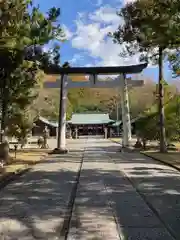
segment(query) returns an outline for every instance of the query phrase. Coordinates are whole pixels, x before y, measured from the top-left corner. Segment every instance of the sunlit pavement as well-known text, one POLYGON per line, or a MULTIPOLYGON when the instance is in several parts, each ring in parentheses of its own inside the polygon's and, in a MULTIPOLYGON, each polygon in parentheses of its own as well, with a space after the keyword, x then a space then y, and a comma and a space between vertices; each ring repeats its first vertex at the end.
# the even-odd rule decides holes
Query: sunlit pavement
POLYGON ((68 147, 70 151, 67 155, 57 156, 53 156, 48 163, 36 165, 31 172, 23 176, 0 191, 0 239, 15 240, 32 240, 36 239, 53 240, 57 239, 80 240, 114 240, 118 239, 129 240, 161 240, 180 239, 180 175, 177 171, 165 166, 137 153, 123 153, 119 152, 119 145, 110 141, 102 139, 91 138, 91 139, 68 140, 68 147), (74 211, 66 211, 72 207, 74 211), (77 176, 80 173, 79 183, 77 176))

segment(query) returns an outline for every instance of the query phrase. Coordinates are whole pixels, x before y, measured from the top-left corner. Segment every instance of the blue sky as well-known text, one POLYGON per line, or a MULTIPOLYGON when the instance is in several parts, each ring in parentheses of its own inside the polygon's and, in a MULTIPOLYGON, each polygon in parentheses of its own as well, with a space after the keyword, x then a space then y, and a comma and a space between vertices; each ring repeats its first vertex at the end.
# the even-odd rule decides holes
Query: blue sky
MULTIPOLYGON (((94 65, 103 66, 114 65, 133 64, 138 62, 137 56, 132 59, 124 59, 119 57, 119 53, 123 47, 113 43, 111 39, 107 37, 107 33, 115 31, 121 22, 121 20, 116 13, 125 2, 129 2, 130 0, 56 0, 33 0, 34 4, 39 4, 42 11, 46 13, 49 8, 54 7, 60 7, 61 11, 61 16, 59 20, 66 34, 68 40, 64 43, 62 43, 61 50, 61 62, 69 61, 72 66, 96 66, 94 65)), ((158 77, 158 69, 154 66, 146 68, 143 73, 146 77, 157 81, 158 77)), ((168 67, 168 63, 165 63, 164 74, 166 80, 171 81, 172 75, 168 67)))

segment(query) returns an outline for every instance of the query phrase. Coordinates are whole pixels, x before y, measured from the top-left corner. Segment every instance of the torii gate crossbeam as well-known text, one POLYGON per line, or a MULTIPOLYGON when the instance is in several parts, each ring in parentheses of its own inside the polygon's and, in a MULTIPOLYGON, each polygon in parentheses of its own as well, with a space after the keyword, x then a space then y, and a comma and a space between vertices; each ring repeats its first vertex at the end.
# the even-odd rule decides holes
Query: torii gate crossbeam
MULTIPOLYGON (((93 77, 90 77, 89 80, 83 81, 78 81, 80 82, 74 81, 72 81, 71 78, 68 77, 67 80, 67 87, 68 89, 75 88, 108 88, 123 87, 123 81, 120 81, 120 77, 118 76, 117 78, 106 81, 98 81, 97 78, 94 84, 93 77)), ((44 85, 45 88, 59 88, 61 79, 56 79, 58 80, 54 81, 45 82, 44 85)), ((127 80, 127 85, 130 86, 141 86, 143 85, 143 81, 141 80, 136 81, 129 78, 127 80)))
POLYGON ((122 85, 122 109, 123 131, 123 145, 128 147, 131 136, 131 126, 129 109, 128 88, 127 90, 128 84, 128 80, 131 86, 142 85, 142 81, 132 81, 126 79, 126 74, 133 74, 142 72, 143 69, 147 67, 147 63, 142 63, 144 64, 133 65, 114 67, 72 67, 52 69, 50 74, 61 75, 60 88, 60 100, 59 113, 58 136, 57 147, 53 153, 67 153, 66 144, 66 108, 67 88, 74 87, 78 85, 78 87, 83 87, 84 84, 88 87, 94 87, 99 88, 104 85, 107 88, 109 83, 100 83, 97 78, 97 74, 119 74, 119 78, 115 78, 116 84, 119 80, 119 86, 122 85), (80 83, 76 84, 71 81, 68 76, 70 74, 90 74, 90 83, 86 83, 80 83), (68 82, 70 83, 68 87, 68 82))

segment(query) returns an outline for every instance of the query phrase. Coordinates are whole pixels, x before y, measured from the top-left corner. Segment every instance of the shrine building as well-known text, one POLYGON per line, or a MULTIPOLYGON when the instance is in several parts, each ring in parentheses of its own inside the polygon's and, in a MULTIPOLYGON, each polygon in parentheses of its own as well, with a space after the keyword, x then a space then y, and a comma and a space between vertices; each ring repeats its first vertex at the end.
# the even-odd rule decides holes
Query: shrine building
MULTIPOLYGON (((67 127, 66 132, 66 137, 69 138, 78 138, 82 136, 98 135, 104 137, 102 138, 106 138, 116 136, 117 132, 117 128, 119 129, 118 132, 122 134, 122 121, 117 121, 110 119, 109 114, 105 113, 90 113, 84 112, 86 113, 74 113, 72 116, 71 120, 70 120, 66 122, 67 127)), ((35 136, 42 136, 44 130, 46 126, 49 130, 49 132, 51 137, 56 137, 58 128, 58 122, 53 121, 49 121, 49 120, 43 117, 39 116, 34 122, 34 124, 32 130, 32 135, 35 136)), ((134 135, 135 129, 135 125, 136 119, 132 119, 131 121, 132 131, 134 135)))
POLYGON ((70 134, 73 138, 77 138, 81 136, 88 135, 101 135, 105 137, 106 138, 110 135, 111 123, 112 125, 115 121, 109 118, 109 114, 105 113, 74 113, 70 121, 67 121, 67 123, 71 132, 70 134))

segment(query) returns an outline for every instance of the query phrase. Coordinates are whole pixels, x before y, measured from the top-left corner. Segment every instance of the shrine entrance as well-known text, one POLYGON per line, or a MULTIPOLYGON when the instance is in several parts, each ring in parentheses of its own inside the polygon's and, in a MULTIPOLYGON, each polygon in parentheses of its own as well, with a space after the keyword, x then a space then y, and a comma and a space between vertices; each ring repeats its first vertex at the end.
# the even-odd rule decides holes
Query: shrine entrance
POLYGON ((58 129, 57 148, 55 149, 55 153, 67 153, 66 144, 66 106, 67 92, 68 88, 83 88, 87 87, 96 88, 112 88, 117 87, 121 88, 121 101, 122 111, 123 133, 123 146, 129 146, 131 138, 131 129, 130 114, 129 105, 128 88, 141 86, 144 84, 143 80, 135 80, 127 79, 126 76, 128 74, 133 74, 142 73, 143 69, 147 67, 147 63, 143 63, 143 64, 123 66, 111 67, 75 67, 59 68, 51 73, 50 74, 51 78, 54 74, 54 80, 48 81, 44 83, 44 88, 59 88, 60 90, 59 116, 58 129), (97 77, 100 75, 116 75, 114 78, 110 77, 107 81, 103 81, 97 77), (59 80, 58 76, 62 76, 59 80))
POLYGON ((116 121, 109 118, 109 114, 105 113, 101 113, 97 112, 98 113, 92 112, 94 113, 89 113, 85 112, 87 113, 73 113, 71 119, 72 120, 67 121, 68 127, 70 130, 70 137, 77 139, 78 138, 81 136, 100 136, 100 135, 105 138, 107 135, 107 133, 105 137, 106 129, 106 128, 110 130, 110 125, 116 121))

